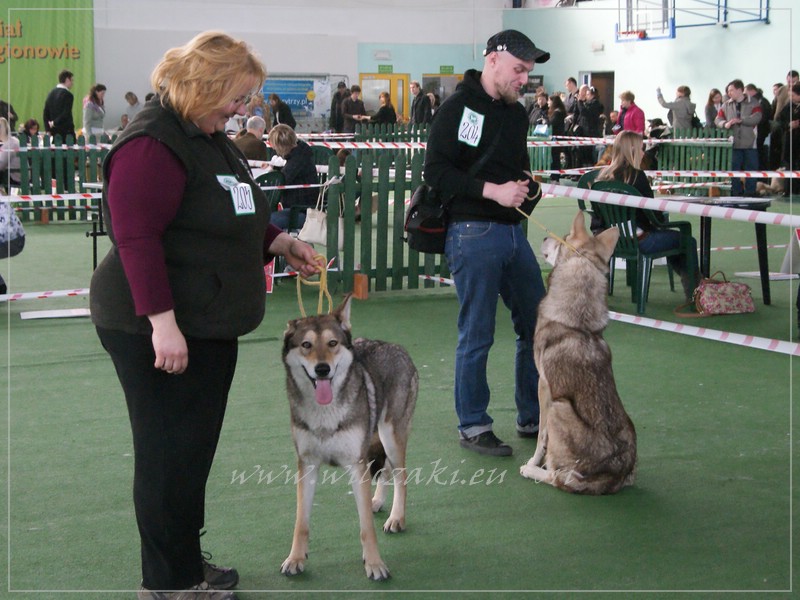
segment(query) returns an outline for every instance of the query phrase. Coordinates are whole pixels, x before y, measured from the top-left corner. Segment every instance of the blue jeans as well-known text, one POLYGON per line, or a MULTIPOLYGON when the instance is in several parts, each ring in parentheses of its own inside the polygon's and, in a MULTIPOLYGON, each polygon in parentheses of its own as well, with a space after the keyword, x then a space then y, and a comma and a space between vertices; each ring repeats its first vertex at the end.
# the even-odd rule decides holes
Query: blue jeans
MULTIPOLYGON (((731 167, 733 171, 759 171, 759 163, 758 150, 755 148, 739 149, 734 148, 732 152, 732 163, 731 167)), ((742 185, 740 178, 732 178, 731 196, 756 196, 756 188, 757 178, 750 177, 745 179, 744 190, 743 192, 742 185)))
POLYGON ((515 363, 515 398, 518 424, 539 423, 538 383, 539 376, 533 360, 533 340, 538 305, 545 292, 539 266, 521 225, 509 225, 480 221, 452 222, 448 230, 445 252, 449 267, 455 282, 460 308, 458 319, 458 339, 455 362, 455 406, 462 434, 471 437, 492 429, 493 420, 487 413, 490 396, 486 371, 489 352, 494 340, 498 295, 510 310, 514 330, 517 335, 515 363))
MULTIPOLYGON (((278 211, 272 212, 270 216, 270 223, 285 231, 289 231, 289 225, 291 212, 289 208, 278 211)), ((297 220, 296 227, 298 230, 302 228, 306 218, 306 209, 304 208, 297 213, 297 220)))

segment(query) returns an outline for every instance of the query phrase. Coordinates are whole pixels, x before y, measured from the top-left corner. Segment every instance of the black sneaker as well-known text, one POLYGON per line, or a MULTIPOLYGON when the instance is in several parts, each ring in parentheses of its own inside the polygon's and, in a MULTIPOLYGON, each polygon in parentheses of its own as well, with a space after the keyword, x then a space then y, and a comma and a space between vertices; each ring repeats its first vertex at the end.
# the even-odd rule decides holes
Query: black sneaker
POLYGON ((490 430, 483 432, 472 437, 466 437, 463 433, 460 442, 461 447, 474 451, 481 454, 496 456, 511 456, 513 452, 512 448, 503 442, 490 430))
POLYGON ((155 591, 142 587, 138 591, 137 596, 138 600, 237 600, 235 593, 227 591, 213 590, 205 581, 200 584, 194 586, 186 590, 178 591, 155 591))
POLYGON ((207 559, 204 555, 203 564, 204 579, 210 588, 217 590, 228 590, 236 586, 239 581, 239 575, 236 569, 218 566, 209 562, 212 555, 208 554, 207 559))
POLYGON ((527 425, 521 425, 517 423, 516 428, 517 433, 519 437, 524 438, 534 438, 538 437, 539 425, 536 423, 531 423, 527 425))

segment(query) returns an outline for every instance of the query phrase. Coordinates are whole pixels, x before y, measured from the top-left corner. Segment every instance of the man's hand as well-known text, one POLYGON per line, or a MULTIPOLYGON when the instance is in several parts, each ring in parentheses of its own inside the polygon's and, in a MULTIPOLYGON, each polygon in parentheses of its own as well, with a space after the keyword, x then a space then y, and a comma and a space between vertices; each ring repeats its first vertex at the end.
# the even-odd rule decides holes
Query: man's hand
POLYGON ((496 202, 502 206, 509 207, 520 207, 527 198, 529 190, 527 181, 510 181, 503 184, 496 184, 485 182, 483 190, 483 196, 496 202))

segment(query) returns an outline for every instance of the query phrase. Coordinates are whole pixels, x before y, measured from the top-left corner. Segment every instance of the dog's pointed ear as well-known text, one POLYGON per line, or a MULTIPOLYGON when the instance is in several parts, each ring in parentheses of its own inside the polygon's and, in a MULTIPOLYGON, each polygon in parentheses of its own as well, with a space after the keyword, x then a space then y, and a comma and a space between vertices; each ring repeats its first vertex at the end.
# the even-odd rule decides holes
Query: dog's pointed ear
POLYGON ((585 225, 584 215, 582 211, 579 210, 574 219, 571 227, 570 236, 575 239, 588 239, 588 234, 585 225))
POLYGON ((285 356, 289 350, 289 339, 293 336, 297 329, 297 325, 298 319, 293 319, 295 320, 290 320, 287 324, 287 328, 284 333, 283 355, 285 356))
POLYGON ((620 235, 619 231, 616 227, 612 227, 605 230, 597 235, 596 239, 600 242, 603 249, 602 258, 607 262, 613 254, 620 235))
POLYGON ((351 332, 350 311, 352 294, 348 293, 345 297, 341 305, 336 308, 333 314, 339 321, 344 329, 351 332))

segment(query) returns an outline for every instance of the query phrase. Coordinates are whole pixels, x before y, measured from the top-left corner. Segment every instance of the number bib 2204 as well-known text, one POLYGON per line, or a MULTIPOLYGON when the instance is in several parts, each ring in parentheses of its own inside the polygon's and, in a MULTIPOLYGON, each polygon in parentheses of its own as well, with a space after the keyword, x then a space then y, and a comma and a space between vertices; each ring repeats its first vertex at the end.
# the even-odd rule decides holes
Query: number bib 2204
POLYGON ((477 148, 481 138, 484 121, 484 115, 478 113, 466 107, 465 106, 458 129, 458 141, 462 142, 477 148))

